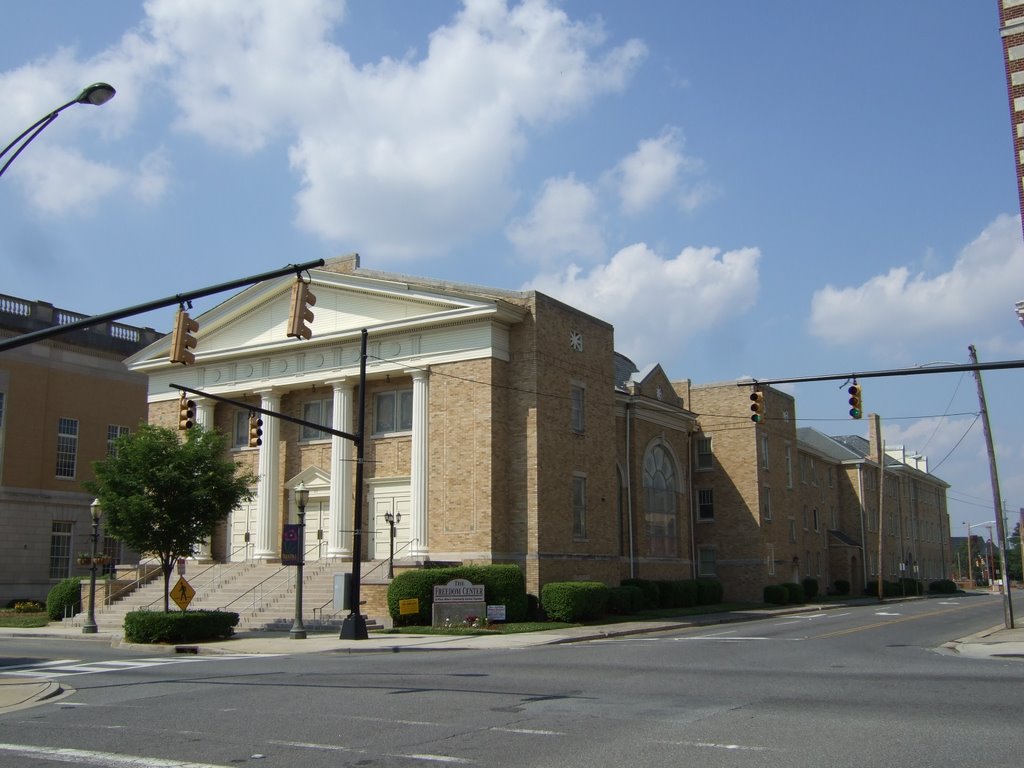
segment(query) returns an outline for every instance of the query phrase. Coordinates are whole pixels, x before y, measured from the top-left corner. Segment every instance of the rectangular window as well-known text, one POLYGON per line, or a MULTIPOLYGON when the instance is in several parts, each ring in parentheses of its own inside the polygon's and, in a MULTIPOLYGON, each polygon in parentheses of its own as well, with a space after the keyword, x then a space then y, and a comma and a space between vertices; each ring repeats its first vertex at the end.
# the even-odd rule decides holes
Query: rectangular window
POLYGON ((71 479, 75 478, 78 440, 79 423, 77 419, 59 418, 56 466, 56 477, 71 479))
POLYGON ((828 487, 833 489, 834 485, 834 469, 831 465, 827 469, 828 487))
POLYGON ((760 466, 764 469, 769 469, 769 443, 767 434, 763 434, 761 437, 761 451, 760 466))
POLYGON ((51 527, 51 540, 49 574, 50 579, 63 579, 68 577, 70 572, 73 523, 65 521, 53 521, 51 527))
POLYGON ((788 444, 785 448, 785 453, 786 487, 792 489, 793 485, 792 448, 788 444))
POLYGON ((698 520, 714 520, 713 489, 700 489, 698 492, 698 520))
POLYGON ((585 392, 584 388, 580 386, 574 385, 571 388, 571 429, 577 433, 583 433, 585 426, 584 396, 585 392))
POLYGON ((762 517, 763 521, 769 521, 772 519, 771 498, 771 491, 770 487, 764 487, 762 494, 762 517))
POLYGON ((249 411, 240 410, 236 410, 234 415, 232 447, 239 448, 247 447, 249 442, 249 411))
POLYGON ((819 516, 818 509, 814 508, 812 512, 813 528, 815 532, 819 532, 819 516))
POLYGON ((713 468, 712 437, 699 437, 696 441, 696 465, 698 469, 709 469, 713 468))
MULTIPOLYGON (((303 403, 302 420, 325 426, 331 426, 332 410, 332 400, 320 400, 303 403)), ((300 434, 300 441, 320 440, 329 438, 328 433, 302 424, 300 434)))
POLYGON ((413 393, 411 388, 407 390, 396 390, 377 394, 374 399, 375 429, 375 434, 383 434, 412 431, 412 407, 413 393))
POLYGON ((700 547, 699 553, 698 575, 701 577, 714 577, 716 572, 715 567, 716 563, 715 558, 715 549, 711 547, 700 547))
POLYGON ((790 543, 796 543, 797 539, 797 530, 796 523, 795 519, 789 519, 789 539, 790 543))
POLYGON ((573 537, 577 539, 586 539, 586 478, 581 476, 573 476, 573 537))
POLYGON ((107 436, 107 456, 113 456, 115 453, 115 443, 118 438, 122 436, 130 433, 130 429, 126 426, 112 425, 108 425, 107 436))
POLYGON ((808 483, 808 478, 807 457, 802 454, 798 457, 799 465, 800 482, 804 484, 808 483))
POLYGON ((806 530, 808 529, 808 509, 807 505, 803 505, 802 510, 802 517, 803 529, 806 530))
POLYGON ((774 544, 769 543, 767 546, 767 551, 766 562, 768 575, 773 577, 776 573, 775 562, 775 551, 774 544))

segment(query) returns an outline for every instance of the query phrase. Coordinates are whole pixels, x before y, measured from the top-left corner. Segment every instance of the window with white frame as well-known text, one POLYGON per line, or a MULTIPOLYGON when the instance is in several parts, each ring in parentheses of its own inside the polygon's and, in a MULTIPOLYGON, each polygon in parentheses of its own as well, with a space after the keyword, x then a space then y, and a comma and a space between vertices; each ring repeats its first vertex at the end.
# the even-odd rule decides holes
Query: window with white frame
POLYGON ((802 519, 803 529, 806 530, 808 529, 808 509, 807 505, 803 505, 802 510, 802 519))
POLYGON ((232 441, 233 448, 240 448, 247 447, 249 443, 249 422, 250 412, 243 410, 236 410, 234 414, 234 419, 232 441))
POLYGON ((586 521, 586 477, 581 475, 574 475, 572 479, 573 507, 573 537, 576 539, 585 539, 587 534, 586 521))
POLYGON ((796 523, 795 519, 790 518, 789 523, 789 539, 790 543, 796 543, 797 539, 797 530, 796 523))
MULTIPOLYGON (((331 426, 333 404, 331 399, 303 402, 302 415, 302 420, 325 426, 331 426)), ((300 432, 300 441, 307 441, 328 439, 330 435, 324 431, 302 424, 300 432)))
POLYGON ((788 444, 785 448, 785 460, 786 482, 786 487, 791 489, 793 485, 792 447, 788 444))
POLYGON ((68 577, 70 573, 72 537, 73 531, 73 523, 68 521, 53 521, 51 525, 51 535, 49 573, 49 579, 63 579, 68 577))
POLYGON ((570 425, 573 432, 582 434, 585 430, 585 391, 584 387, 577 385, 572 385, 570 391, 570 425))
POLYGON ((703 436, 696 439, 696 465, 697 469, 709 469, 713 468, 712 438, 708 436, 703 436))
POLYGON ((771 498, 771 487, 765 486, 762 490, 762 517, 763 521, 771 521, 772 517, 771 498))
POLYGON ((698 555, 698 575, 702 577, 714 577, 716 574, 716 555, 714 547, 700 547, 698 555))
POLYGON ((769 442, 767 434, 761 434, 761 449, 760 466, 764 469, 769 469, 769 442))
POLYGON ((713 489, 706 489, 697 490, 698 512, 698 520, 705 521, 714 520, 714 508, 713 489))
POLYGON ((74 479, 76 475, 77 451, 78 443, 79 423, 77 419, 62 418, 58 419, 58 434, 56 464, 56 478, 74 479))
POLYGON ((107 434, 107 456, 113 456, 115 453, 115 444, 117 439, 122 436, 130 433, 129 427, 116 425, 108 425, 107 434))
POLYGON ((393 390, 376 394, 374 400, 374 434, 385 434, 399 432, 407 432, 412 430, 413 392, 411 388, 404 390, 393 390))
POLYGON ((773 577, 776 573, 775 560, 775 549, 774 544, 769 543, 767 546, 766 562, 768 575, 773 577))
POLYGON ((812 511, 812 515, 813 529, 815 532, 819 532, 819 513, 816 507, 812 511))

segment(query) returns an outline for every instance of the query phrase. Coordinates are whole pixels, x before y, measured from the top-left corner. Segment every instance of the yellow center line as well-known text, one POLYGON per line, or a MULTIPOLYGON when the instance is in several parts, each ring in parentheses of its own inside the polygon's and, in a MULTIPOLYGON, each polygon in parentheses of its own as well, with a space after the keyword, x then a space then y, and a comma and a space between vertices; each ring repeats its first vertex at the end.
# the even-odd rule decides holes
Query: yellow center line
POLYGON ((826 639, 894 624, 909 621, 926 618, 965 610, 979 606, 965 605, 930 612, 923 614, 898 618, 850 628, 810 637, 809 639, 826 639))

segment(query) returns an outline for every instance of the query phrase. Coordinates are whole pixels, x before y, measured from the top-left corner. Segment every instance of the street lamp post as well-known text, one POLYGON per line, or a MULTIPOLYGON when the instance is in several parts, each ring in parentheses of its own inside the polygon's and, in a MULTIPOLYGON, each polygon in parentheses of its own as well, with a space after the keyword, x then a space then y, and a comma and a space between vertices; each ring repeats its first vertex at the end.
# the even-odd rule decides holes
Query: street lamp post
POLYGON ((299 530, 299 558, 296 570, 296 598, 294 619, 289 634, 290 639, 306 639, 307 635, 302 620, 303 570, 305 541, 304 536, 305 524, 304 519, 309 492, 301 481, 294 491, 294 496, 298 510, 299 530))
POLYGON ((75 104, 88 104, 98 106, 103 105, 117 93, 113 87, 105 83, 99 82, 85 87, 76 98, 50 112, 30 126, 4 148, 0 153, 0 160, 17 145, 17 147, 0 169, 1 177, 14 160, 48 125, 54 121, 63 110, 75 104))
POLYGON ((91 526, 92 526, 91 543, 89 603, 87 618, 82 628, 83 634, 95 634, 98 630, 95 618, 96 574, 96 566, 98 535, 98 528, 101 515, 101 508, 98 499, 94 499, 90 506, 91 526))
POLYGON ((384 518, 389 525, 390 531, 389 563, 388 568, 388 578, 391 579, 394 577, 393 563, 394 559, 394 552, 396 529, 396 524, 401 521, 401 513, 393 513, 389 511, 385 513, 384 518))

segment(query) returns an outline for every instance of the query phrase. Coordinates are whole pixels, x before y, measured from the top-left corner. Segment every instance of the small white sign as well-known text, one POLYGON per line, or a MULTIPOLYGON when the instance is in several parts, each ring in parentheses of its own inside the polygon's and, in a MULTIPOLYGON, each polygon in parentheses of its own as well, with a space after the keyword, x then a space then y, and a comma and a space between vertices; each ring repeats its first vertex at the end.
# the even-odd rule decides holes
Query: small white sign
POLYGON ((487 605, 487 616, 488 622, 502 621, 501 622, 506 621, 506 605, 487 605))

